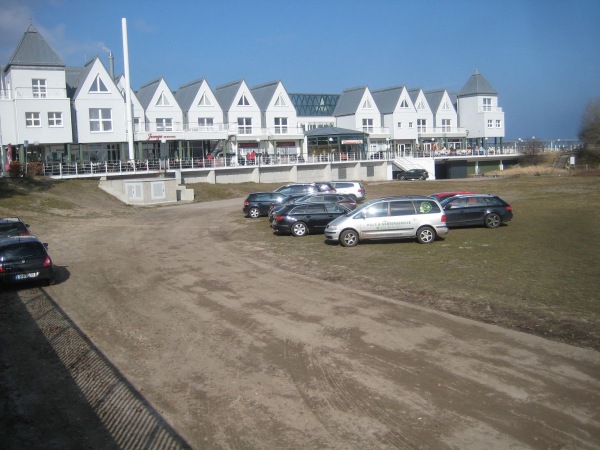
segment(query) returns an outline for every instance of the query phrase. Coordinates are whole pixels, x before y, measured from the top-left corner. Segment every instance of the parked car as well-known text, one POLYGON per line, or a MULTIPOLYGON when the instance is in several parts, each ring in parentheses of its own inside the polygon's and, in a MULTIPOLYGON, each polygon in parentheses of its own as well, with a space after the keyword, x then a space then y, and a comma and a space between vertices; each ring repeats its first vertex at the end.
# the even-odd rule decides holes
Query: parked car
POLYGON ((329 223, 324 231, 328 242, 339 242, 342 246, 351 247, 366 239, 388 239, 392 238, 415 239, 420 243, 428 244, 434 242, 437 237, 445 236, 448 232, 446 217, 440 204, 437 200, 422 196, 404 196, 400 197, 388 197, 375 199, 360 205, 357 209, 346 215, 338 218, 329 223))
POLYGON ((15 236, 0 238, 0 283, 7 284, 31 281, 43 281, 48 284, 53 284, 55 281, 55 276, 53 263, 48 253, 47 248, 48 244, 40 241, 35 236, 30 235, 26 236, 15 236))
POLYGON ((277 215, 279 211, 289 204, 310 203, 338 203, 350 210, 357 208, 357 203, 353 196, 344 194, 332 193, 319 193, 317 194, 310 194, 303 196, 289 196, 279 205, 273 205, 268 213, 269 221, 272 222, 274 217, 277 215))
POLYGON ((294 204, 284 206, 275 216, 272 223, 272 228, 278 233, 290 233, 294 236, 299 237, 303 236, 309 233, 322 233, 329 222, 349 212, 347 208, 336 203, 294 204))
POLYGON ((19 236, 25 236, 31 234, 28 229, 30 225, 23 222, 17 217, 8 217, 4 218, 0 218, 0 237, 19 236))
POLYGON ((301 194, 308 194, 322 192, 336 192, 334 187, 330 183, 326 182, 319 182, 317 183, 314 182, 310 183, 294 183, 285 185, 275 189, 275 192, 281 193, 286 195, 301 194))
POLYGON ((474 192, 468 191, 453 191, 451 192, 442 192, 436 193, 429 195, 430 198, 434 198, 441 202, 446 199, 457 195, 468 194, 475 194, 474 192))
POLYGON ((488 194, 465 194, 448 198, 441 203, 446 215, 447 225, 451 227, 477 225, 483 225, 489 228, 497 228, 503 223, 510 221, 513 217, 512 207, 502 199, 496 195, 488 194))
POLYGON ((346 194, 352 195, 358 202, 363 201, 366 197, 366 190, 362 182, 358 181, 332 181, 331 184, 335 189, 337 193, 346 194))
POLYGON ((286 195, 282 193, 272 192, 256 192, 254 193, 250 193, 244 202, 243 207, 243 212, 246 217, 255 218, 268 215, 269 210, 273 204, 277 204, 282 202, 286 195))
POLYGON ((428 174, 427 170, 414 168, 407 171, 402 171, 397 174, 397 179, 402 180, 424 180, 429 178, 429 174, 428 174))

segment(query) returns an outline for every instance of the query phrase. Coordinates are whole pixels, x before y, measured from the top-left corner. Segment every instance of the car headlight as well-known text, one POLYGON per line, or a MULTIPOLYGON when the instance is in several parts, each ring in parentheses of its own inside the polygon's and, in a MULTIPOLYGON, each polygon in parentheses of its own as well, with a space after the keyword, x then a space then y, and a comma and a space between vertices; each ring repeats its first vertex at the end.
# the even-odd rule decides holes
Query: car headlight
POLYGON ((332 231, 337 229, 337 226, 333 225, 329 225, 326 227, 328 230, 332 230, 332 231))

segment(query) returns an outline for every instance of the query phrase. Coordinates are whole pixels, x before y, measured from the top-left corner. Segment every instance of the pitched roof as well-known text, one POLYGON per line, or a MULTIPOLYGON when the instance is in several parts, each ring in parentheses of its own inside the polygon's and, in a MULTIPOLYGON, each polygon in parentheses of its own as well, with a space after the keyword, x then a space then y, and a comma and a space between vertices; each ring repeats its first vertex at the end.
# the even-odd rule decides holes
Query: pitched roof
POLYGON ((343 91, 336 105, 333 115, 337 117, 342 116, 351 115, 355 115, 360 106, 360 102, 363 97, 365 92, 367 88, 366 86, 357 87, 348 89, 343 91))
POLYGON ((67 92, 67 96, 72 99, 76 92, 82 79, 81 74, 84 69, 81 67, 68 67, 65 71, 66 82, 67 92))
POLYGON ((93 59, 87 62, 84 66, 80 71, 78 75, 77 85, 73 93, 73 98, 77 97, 80 91, 81 86, 79 82, 85 80, 88 76, 93 66, 96 59, 100 59, 97 57, 93 59))
POLYGON ((219 104, 224 111, 229 111, 238 92, 244 80, 239 80, 233 82, 216 87, 213 92, 219 104))
POLYGON ((200 78, 200 79, 190 82, 181 86, 174 94, 175 98, 181 107, 184 112, 189 111, 191 107, 194 100, 195 99, 202 84, 205 80, 204 78, 200 78))
POLYGON ((403 90, 406 87, 402 86, 395 86, 376 90, 371 92, 374 99, 376 103, 378 108, 382 114, 389 114, 394 112, 396 107, 398 103, 403 90))
POLYGON ((49 67, 57 67, 64 68, 65 64, 62 61, 41 35, 37 31, 33 25, 30 25, 10 59, 8 64, 4 68, 5 72, 12 66, 26 66, 49 67))
POLYGON ((459 97, 464 97, 482 95, 490 95, 497 96, 498 94, 497 92, 485 78, 476 70, 475 72, 469 79, 458 94, 459 97))
POLYGON ((157 90, 162 78, 158 78, 140 87, 140 89, 135 93, 138 99, 144 110, 148 110, 147 109, 153 97, 157 90))
POLYGON ((439 108, 445 93, 445 90, 437 90, 435 91, 429 91, 424 93, 426 100, 433 112, 436 112, 439 108))
POLYGON ((251 91, 252 95, 257 103, 261 111, 266 111, 270 102, 275 94, 276 90, 280 83, 280 81, 274 81, 252 88, 251 91))

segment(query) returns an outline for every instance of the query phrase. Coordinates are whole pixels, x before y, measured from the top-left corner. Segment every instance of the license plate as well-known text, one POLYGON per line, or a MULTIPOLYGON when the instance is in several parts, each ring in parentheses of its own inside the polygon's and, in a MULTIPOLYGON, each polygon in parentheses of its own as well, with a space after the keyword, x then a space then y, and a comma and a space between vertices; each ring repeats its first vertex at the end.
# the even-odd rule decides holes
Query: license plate
POLYGON ((38 277, 39 273, 40 272, 35 272, 31 273, 19 274, 15 275, 15 280, 22 280, 27 279, 34 278, 38 277))

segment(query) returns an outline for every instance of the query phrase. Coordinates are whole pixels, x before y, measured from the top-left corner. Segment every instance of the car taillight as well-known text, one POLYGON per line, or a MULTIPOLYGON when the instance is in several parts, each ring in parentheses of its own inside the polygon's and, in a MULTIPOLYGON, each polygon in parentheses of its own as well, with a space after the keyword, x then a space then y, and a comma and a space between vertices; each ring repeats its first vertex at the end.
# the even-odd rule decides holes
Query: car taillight
POLYGON ((48 256, 46 256, 44 261, 43 266, 46 267, 52 266, 52 261, 50 257, 48 256))
POLYGON ((446 214, 442 215, 441 219, 442 223, 445 223, 446 221, 446 215, 444 215, 446 214))
POLYGON ((506 207, 506 211, 512 211, 512 205, 511 207, 510 205, 506 207))
POLYGON ((276 221, 280 221, 283 220, 284 216, 280 215, 281 216, 276 216, 274 220, 276 221))
POLYGON ((0 263, 0 273, 4 273, 5 271, 4 264, 0 263))
POLYGON ((244 201, 244 206, 248 206, 249 205, 249 201, 244 201))

